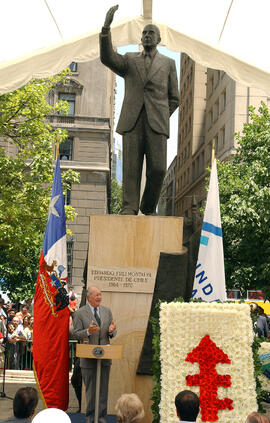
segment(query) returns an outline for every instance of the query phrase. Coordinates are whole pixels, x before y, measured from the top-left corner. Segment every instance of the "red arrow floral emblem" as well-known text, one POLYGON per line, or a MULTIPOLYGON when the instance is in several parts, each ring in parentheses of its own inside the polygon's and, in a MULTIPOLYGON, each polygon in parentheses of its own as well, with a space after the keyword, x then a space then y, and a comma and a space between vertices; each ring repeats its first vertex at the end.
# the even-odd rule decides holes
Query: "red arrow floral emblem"
POLYGON ((200 386, 200 394, 201 420, 204 422, 208 421, 210 422, 214 422, 218 420, 218 410, 226 409, 233 410, 232 402, 234 401, 228 398, 222 399, 218 399, 217 391, 219 386, 226 387, 231 386, 231 379, 230 375, 219 375, 216 370, 216 365, 219 363, 225 363, 230 364, 231 362, 227 354, 222 351, 211 339, 209 335, 205 335, 201 340, 198 346, 194 348, 191 352, 187 354, 185 361, 192 362, 190 363, 198 362, 200 373, 198 374, 186 376, 186 382, 188 386, 200 386))

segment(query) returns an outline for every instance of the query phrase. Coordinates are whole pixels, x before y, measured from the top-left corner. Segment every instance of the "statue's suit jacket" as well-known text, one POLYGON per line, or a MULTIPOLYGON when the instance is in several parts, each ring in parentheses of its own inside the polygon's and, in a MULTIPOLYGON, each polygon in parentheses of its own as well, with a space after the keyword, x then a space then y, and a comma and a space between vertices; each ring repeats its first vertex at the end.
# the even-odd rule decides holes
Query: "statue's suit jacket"
MULTIPOLYGON (((110 343, 110 339, 108 331, 110 325, 113 319, 111 311, 108 307, 99 306, 100 315, 101 323, 100 331, 95 332, 89 336, 87 330, 91 322, 94 321, 97 325, 97 323, 88 303, 86 305, 77 310, 74 314, 73 320, 74 332, 74 337, 81 340, 88 338, 88 344, 97 344, 106 345, 110 343)), ((94 368, 96 364, 96 359, 80 358, 80 368, 94 368)), ((102 365, 111 365, 111 360, 102 360, 102 365)), ((112 336, 116 336, 116 331, 112 332, 112 336)))
POLYGON ((124 55, 120 55, 113 50, 110 32, 107 34, 100 33, 100 58, 102 63, 111 69, 111 70, 125 79, 125 95, 118 124, 116 131, 121 134, 128 132, 133 129, 143 106, 145 107, 150 127, 156 132, 169 137, 169 117, 179 105, 179 100, 178 85, 176 69, 174 60, 162 55, 157 51, 147 75, 145 70, 144 57, 141 53, 128 53, 124 55))

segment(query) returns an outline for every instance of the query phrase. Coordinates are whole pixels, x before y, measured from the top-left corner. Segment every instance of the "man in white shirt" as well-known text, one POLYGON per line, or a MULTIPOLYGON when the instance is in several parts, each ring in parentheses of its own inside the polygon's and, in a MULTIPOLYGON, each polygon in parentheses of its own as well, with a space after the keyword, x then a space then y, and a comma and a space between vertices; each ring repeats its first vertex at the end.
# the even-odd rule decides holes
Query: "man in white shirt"
POLYGON ((26 340, 26 338, 23 331, 23 326, 20 322, 19 317, 15 316, 12 321, 13 324, 15 328, 14 335, 15 336, 16 334, 17 340, 24 341, 26 340))
POLYGON ((199 400, 198 396, 193 392, 189 390, 185 390, 180 392, 176 395, 175 400, 176 412, 180 422, 184 423, 187 422, 192 423, 190 422, 195 423, 199 412, 199 406, 200 408, 199 400))

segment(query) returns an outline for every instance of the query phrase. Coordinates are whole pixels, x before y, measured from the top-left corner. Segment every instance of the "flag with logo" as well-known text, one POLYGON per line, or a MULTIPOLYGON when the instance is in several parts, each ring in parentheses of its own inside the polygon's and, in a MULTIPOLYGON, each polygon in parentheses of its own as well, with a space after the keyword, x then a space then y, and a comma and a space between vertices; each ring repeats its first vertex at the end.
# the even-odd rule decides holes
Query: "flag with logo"
POLYGON ((69 389, 69 320, 70 314, 68 306, 69 300, 66 289, 67 281, 66 227, 65 221, 64 200, 62 189, 60 165, 59 158, 57 158, 53 182, 47 222, 40 259, 34 302, 33 350, 33 358, 35 374, 44 404, 47 408, 58 408, 64 410, 68 409, 69 389))
POLYGON ((195 274, 192 298, 200 298, 205 301, 215 301, 219 300, 224 301, 228 298, 226 296, 224 262, 223 245, 222 231, 220 213, 219 193, 218 184, 216 158, 213 163, 211 171, 209 188, 204 216, 202 226, 198 258, 195 274))

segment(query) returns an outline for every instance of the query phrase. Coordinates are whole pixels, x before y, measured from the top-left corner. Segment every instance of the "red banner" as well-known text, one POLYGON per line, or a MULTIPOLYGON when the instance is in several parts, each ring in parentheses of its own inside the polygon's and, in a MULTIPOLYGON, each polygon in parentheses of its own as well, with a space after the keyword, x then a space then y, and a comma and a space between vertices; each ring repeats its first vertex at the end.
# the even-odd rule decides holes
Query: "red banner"
MULTIPOLYGON (((38 274, 37 283, 34 301, 34 317, 33 340, 33 357, 36 375, 40 390, 47 408, 58 408, 66 411, 68 407, 69 393, 69 320, 70 314, 68 306, 61 310, 57 311, 55 305, 51 306, 54 301, 56 289, 51 285, 51 278, 46 271, 38 274)), ((41 262, 43 259, 43 254, 41 254, 41 262)))

